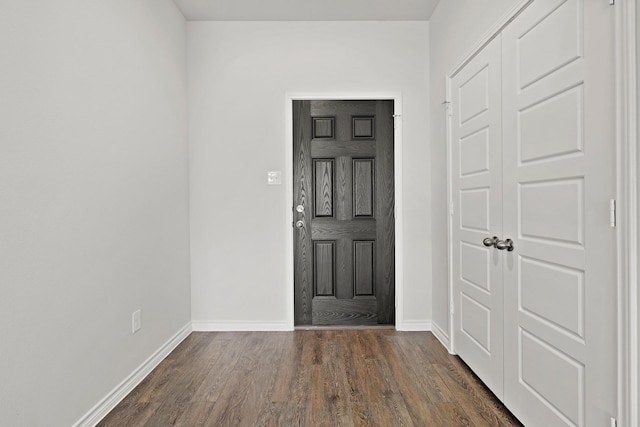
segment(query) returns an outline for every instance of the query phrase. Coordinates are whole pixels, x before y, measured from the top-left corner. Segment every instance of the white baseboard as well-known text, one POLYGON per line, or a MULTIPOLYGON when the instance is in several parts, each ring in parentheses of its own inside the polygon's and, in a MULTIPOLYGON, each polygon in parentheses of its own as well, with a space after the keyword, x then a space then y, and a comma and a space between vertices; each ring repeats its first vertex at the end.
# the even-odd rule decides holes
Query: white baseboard
POLYGON ((434 323, 432 325, 432 332, 448 351, 449 353, 453 354, 450 345, 450 340, 448 334, 444 332, 444 331, 438 324, 434 323))
POLYGON ((430 331, 432 326, 432 322, 428 320, 407 320, 396 323, 396 330, 401 331, 430 331))
POLYGON ((78 421, 72 427, 94 427, 114 408, 163 360, 192 332, 191 323, 186 325, 164 344, 153 354, 113 390, 78 421))
POLYGON ((291 331, 294 329, 286 321, 276 322, 271 321, 259 322, 226 321, 192 321, 192 327, 193 331, 204 332, 241 331, 291 331))

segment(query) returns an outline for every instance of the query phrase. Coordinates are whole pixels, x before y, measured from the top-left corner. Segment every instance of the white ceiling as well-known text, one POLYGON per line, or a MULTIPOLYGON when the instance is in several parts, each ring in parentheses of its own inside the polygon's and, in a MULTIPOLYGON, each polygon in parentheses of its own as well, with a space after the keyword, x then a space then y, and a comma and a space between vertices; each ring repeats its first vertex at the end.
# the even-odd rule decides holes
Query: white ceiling
POLYGON ((352 20, 356 21, 379 20, 385 21, 404 20, 428 20, 439 0, 173 0, 188 20, 243 21, 337 21, 352 20))

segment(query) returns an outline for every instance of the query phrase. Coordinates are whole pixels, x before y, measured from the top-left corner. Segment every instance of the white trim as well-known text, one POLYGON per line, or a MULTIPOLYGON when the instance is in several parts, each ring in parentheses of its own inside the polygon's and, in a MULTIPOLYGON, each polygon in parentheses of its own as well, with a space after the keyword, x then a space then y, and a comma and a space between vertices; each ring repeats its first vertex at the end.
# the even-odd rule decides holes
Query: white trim
POLYGON ((396 330, 401 331, 410 331, 414 332, 427 331, 432 331, 432 321, 416 320, 406 320, 402 322, 402 327, 396 326, 396 330))
POLYGON ((445 90, 446 98, 446 110, 445 114, 446 126, 447 174, 447 204, 446 208, 447 214, 447 229, 448 279, 448 292, 447 311, 449 315, 449 330, 447 335, 443 334, 443 337, 446 336, 448 345, 446 347, 451 354, 455 354, 454 325, 454 312, 450 309, 454 304, 453 275, 453 216, 452 208, 453 204, 452 185, 452 151, 451 147, 452 129, 452 120, 449 112, 454 107, 451 103, 451 86, 452 74, 446 77, 446 86, 445 90))
POLYGON ((394 136, 395 222, 395 261, 396 329, 401 330, 404 326, 404 307, 403 300, 404 296, 403 267, 403 203, 402 164, 403 153, 402 146, 402 94, 398 92, 367 92, 363 93, 343 92, 321 93, 286 93, 286 128, 287 132, 285 140, 285 172, 283 183, 286 187, 285 222, 286 237, 285 241, 286 269, 287 323, 290 329, 294 329, 294 260, 292 227, 293 219, 293 123, 293 100, 366 100, 381 100, 385 99, 394 101, 394 114, 397 115, 394 136))
POLYGON ((453 354, 451 349, 449 337, 447 336, 445 332, 440 326, 435 323, 432 323, 432 327, 431 331, 434 335, 449 352, 451 354, 453 354))
POLYGON ((254 331, 291 331, 294 329, 285 321, 274 322, 274 321, 212 321, 194 321, 192 324, 193 331, 202 332, 254 331))
POLYGON ((164 359, 192 332, 191 323, 186 325, 157 350, 125 379, 78 421, 72 427, 92 427, 96 425, 112 410, 164 359))
POLYGON ((617 229, 618 271, 618 419, 620 426, 638 426, 640 422, 638 403, 640 398, 639 365, 638 280, 638 165, 638 151, 637 147, 638 127, 637 118, 638 108, 637 43, 636 34, 638 27, 636 1, 623 1, 616 5, 615 10, 616 33, 615 38, 616 68, 616 99, 617 195, 619 216, 617 229))
MULTIPOLYGON (((452 242, 453 230, 452 215, 449 214, 449 208, 453 203, 451 172, 452 171, 451 146, 452 142, 451 123, 450 116, 446 115, 447 140, 447 205, 448 231, 448 291, 449 299, 448 303, 449 321, 449 340, 450 346, 447 347, 452 354, 455 354, 454 325, 454 321, 453 314, 450 309, 453 298, 453 267, 452 263, 453 257, 453 240, 452 242)), ((445 85, 446 101, 451 101, 451 81, 460 70, 485 46, 498 34, 519 14, 534 1, 532 0, 519 0, 482 36, 476 44, 452 69, 445 78, 445 85)))

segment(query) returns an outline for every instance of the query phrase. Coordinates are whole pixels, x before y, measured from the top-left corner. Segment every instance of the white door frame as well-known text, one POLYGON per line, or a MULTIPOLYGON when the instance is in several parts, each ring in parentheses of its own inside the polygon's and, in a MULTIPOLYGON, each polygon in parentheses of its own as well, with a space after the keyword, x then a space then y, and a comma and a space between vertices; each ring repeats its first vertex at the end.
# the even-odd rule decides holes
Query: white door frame
MULTIPOLYGON (((628 427, 640 425, 640 329, 640 288, 638 284, 640 277, 640 262, 638 251, 640 244, 640 213, 638 205, 640 196, 638 183, 640 166, 638 139, 640 132, 638 120, 639 101, 638 86, 638 44, 637 33, 640 29, 640 11, 636 9, 636 1, 619 0, 611 7, 615 7, 616 103, 617 197, 617 226, 618 356, 618 427, 628 427)), ((451 79, 463 66, 533 0, 519 0, 502 17, 456 65, 446 77, 446 105, 449 110, 451 95, 451 79)), ((450 352, 454 351, 452 296, 453 289, 452 272, 452 216, 448 215, 449 301, 449 340, 441 340, 447 344, 450 352)), ((448 111, 447 116, 447 190, 449 207, 452 201, 451 186, 451 140, 450 115, 448 111)))
POLYGON ((285 172, 283 182, 286 188, 286 228, 287 232, 285 241, 286 265, 287 325, 290 330, 294 330, 294 248, 292 227, 293 221, 293 180, 294 176, 293 163, 293 101, 298 100, 394 100, 394 108, 395 126, 394 133, 394 181, 395 203, 395 330, 405 330, 403 311, 404 286, 403 281, 403 195, 402 172, 402 94, 398 92, 367 92, 363 93, 343 92, 322 92, 318 93, 286 93, 286 127, 285 150, 285 172))
POLYGON ((635 1, 616 1, 615 19, 616 35, 615 47, 616 63, 616 112, 617 184, 618 294, 618 395, 619 426, 640 426, 640 415, 638 405, 640 398, 640 385, 639 381, 640 367, 640 320, 638 314, 640 308, 638 280, 639 279, 638 250, 640 236, 639 232, 638 189, 639 152, 637 147, 639 131, 638 126, 638 45, 637 32, 640 28, 639 16, 635 1))

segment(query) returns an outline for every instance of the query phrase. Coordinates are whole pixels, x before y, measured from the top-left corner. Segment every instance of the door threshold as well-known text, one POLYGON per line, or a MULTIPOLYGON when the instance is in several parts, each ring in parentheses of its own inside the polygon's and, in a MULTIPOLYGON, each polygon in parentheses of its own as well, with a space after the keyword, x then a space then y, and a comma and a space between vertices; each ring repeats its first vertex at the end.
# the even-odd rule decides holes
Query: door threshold
POLYGON ((374 329, 391 330, 395 330, 395 325, 360 325, 356 326, 344 325, 300 325, 294 327, 294 331, 319 330, 361 330, 374 329))

